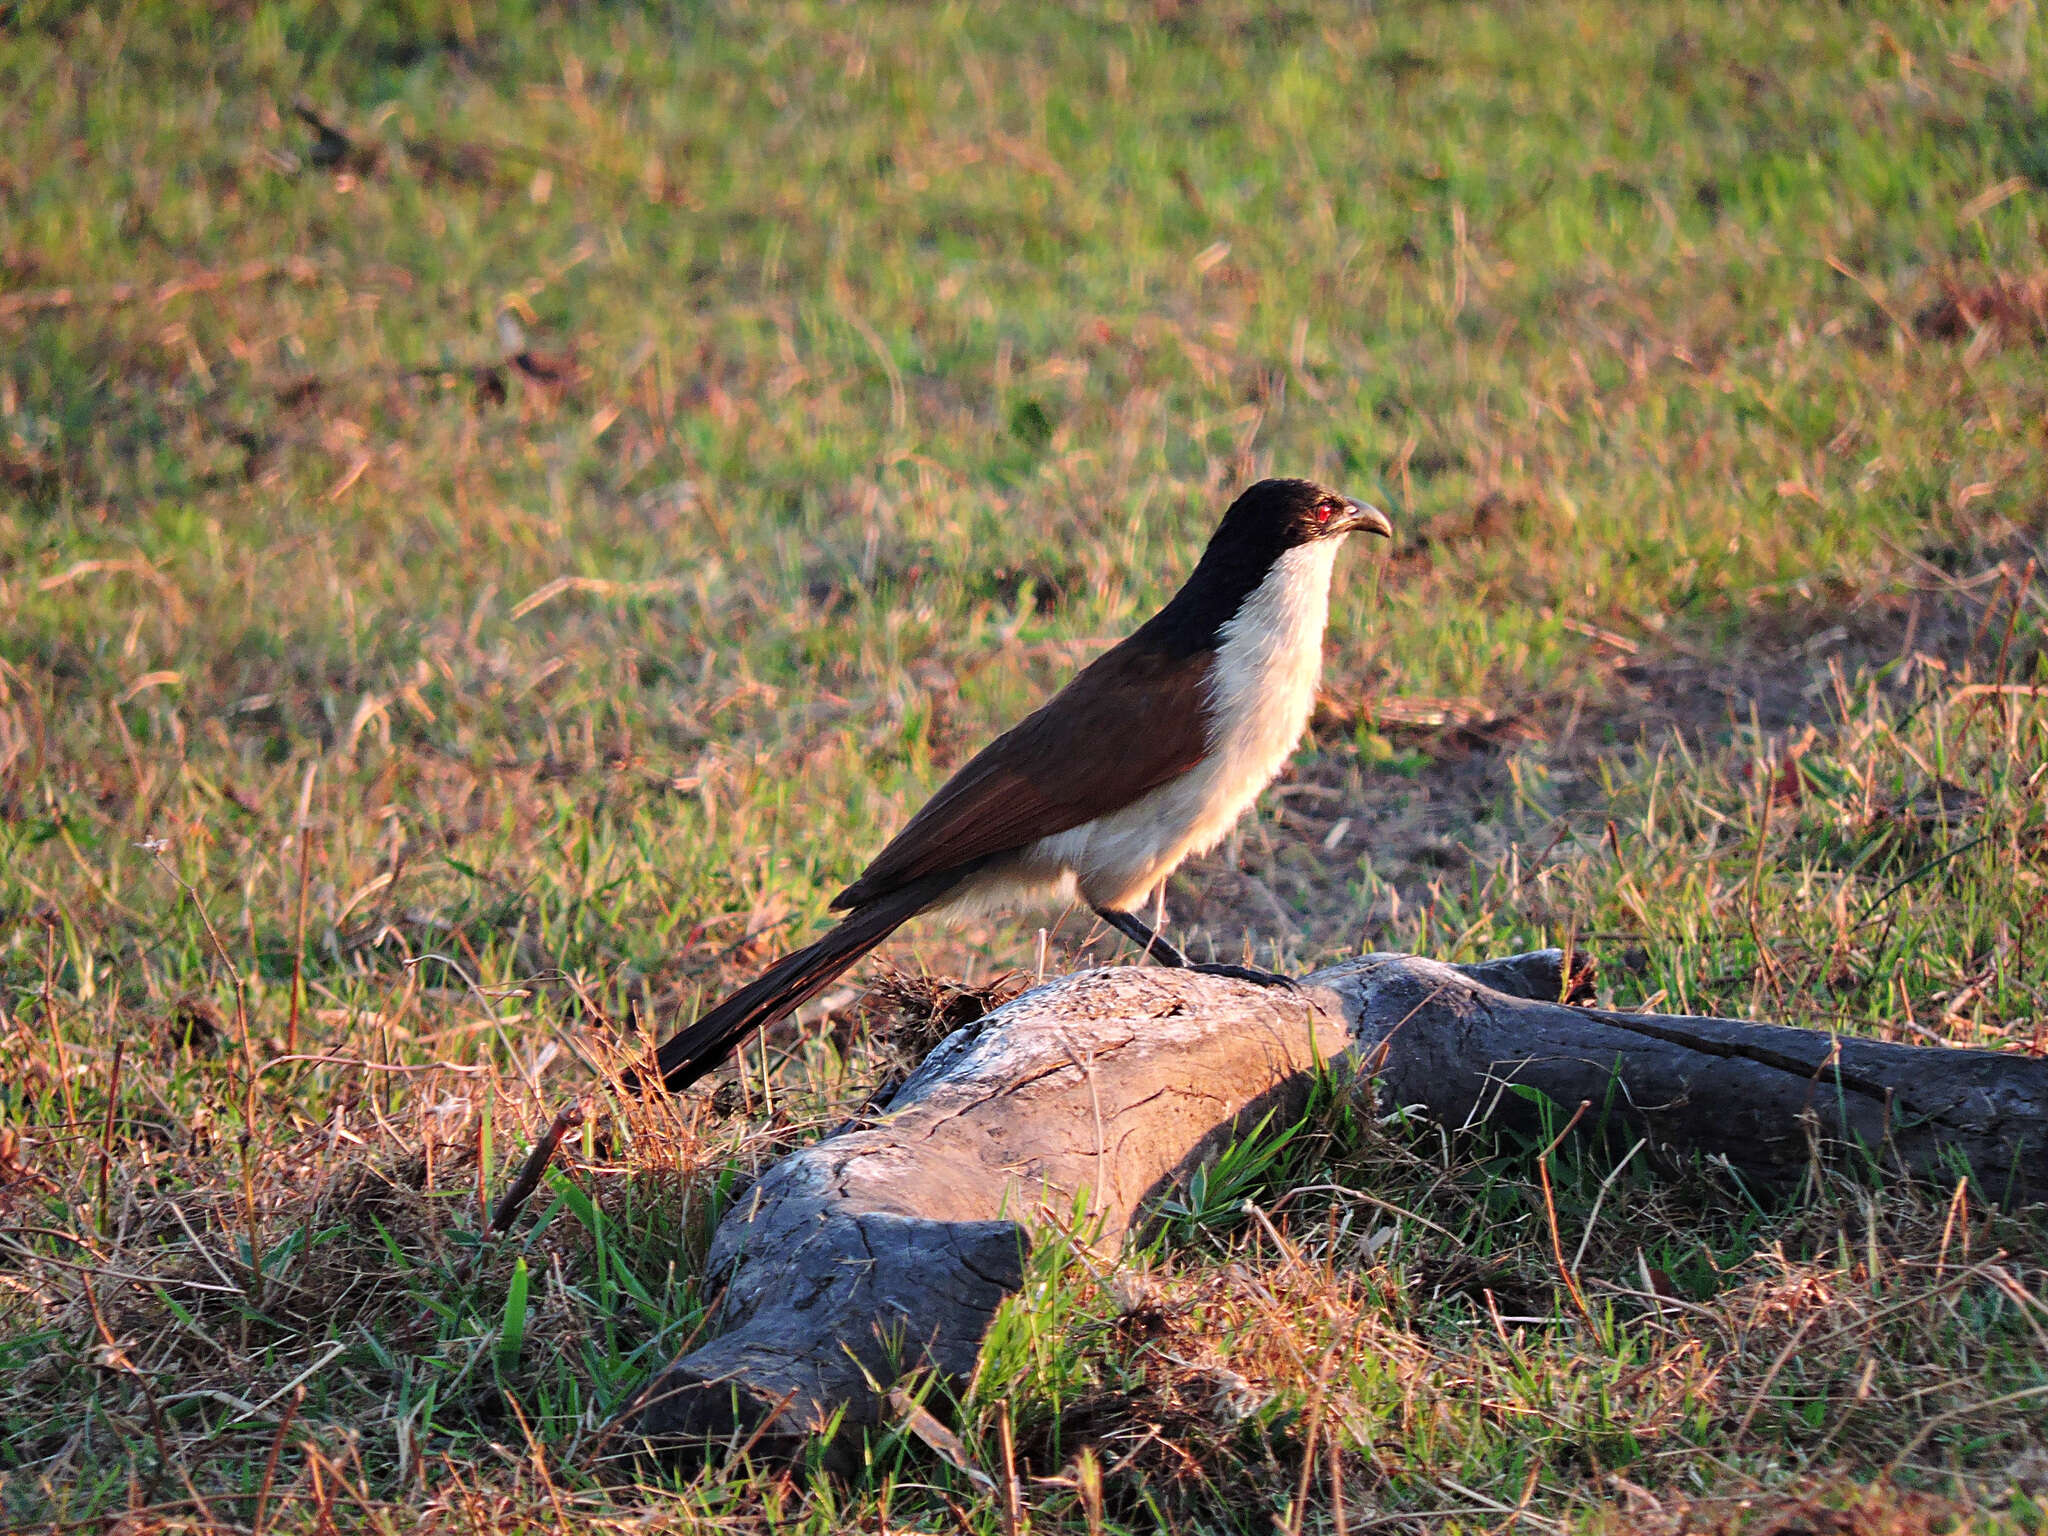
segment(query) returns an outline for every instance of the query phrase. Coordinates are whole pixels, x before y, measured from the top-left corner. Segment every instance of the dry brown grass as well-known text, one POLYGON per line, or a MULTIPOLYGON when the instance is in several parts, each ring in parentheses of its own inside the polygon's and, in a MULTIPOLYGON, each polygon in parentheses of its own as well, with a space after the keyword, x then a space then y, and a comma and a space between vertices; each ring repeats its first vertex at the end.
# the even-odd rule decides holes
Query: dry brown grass
MULTIPOLYGON (((723 1080, 680 1104, 619 1094, 617 1068, 794 939, 931 783, 1171 588, 1229 490, 1257 472, 1312 472, 1385 500, 1405 538, 1384 569, 1346 559, 1314 744, 1238 837, 1170 893, 1177 939, 1290 967, 1381 944, 1461 959, 1559 941, 1602 960, 1611 1003, 1749 1013, 1935 1043, 2043 1050, 2044 538, 2041 53, 2025 8, 1995 0, 1875 17, 1847 7, 1235 5, 1073 10, 387 6, 0 6, 0 1523, 57 1529, 1006 1528, 1006 1512, 900 1435, 850 1485, 763 1467, 600 1485, 580 1462, 602 1418, 705 1323, 705 1239, 754 1170, 859 1110, 965 998, 1038 967, 1037 917, 906 936, 914 981, 880 1009, 849 992, 747 1046, 723 1080), (590 1109, 509 1235, 486 1214, 568 1100, 590 1109)), ((1553 1161, 1562 1243, 1595 1321, 1564 1302, 1530 1151, 1357 1126, 1333 1106, 1245 1185, 1274 1231, 1230 1203, 1166 1219, 1156 1255, 1047 1272, 998 1332, 960 1427, 989 1466, 1007 1413, 1031 1463, 1034 1529, 1128 1528, 1486 1530, 1821 1517, 1809 1496, 1903 1520, 1948 1499, 2010 1529, 2038 1529, 2042 1265, 2039 1219, 1948 1208, 1948 1191, 1819 1189, 1763 1210, 1710 1170, 1553 1161)), ((1046 935, 1049 969, 1113 952, 1072 915, 1046 935)))

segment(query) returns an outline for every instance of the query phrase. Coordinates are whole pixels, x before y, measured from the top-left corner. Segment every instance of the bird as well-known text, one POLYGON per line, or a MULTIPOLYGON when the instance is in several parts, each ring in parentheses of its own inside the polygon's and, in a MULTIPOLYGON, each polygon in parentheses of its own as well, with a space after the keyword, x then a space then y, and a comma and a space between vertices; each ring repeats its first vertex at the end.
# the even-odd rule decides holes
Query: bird
POLYGON ((655 1063, 665 1088, 678 1093, 720 1064, 746 1035, 803 1005, 913 916, 935 912, 956 917, 1040 900, 1079 900, 1159 965, 1291 987, 1284 977, 1243 966, 1194 963, 1138 915, 1146 900, 1185 859, 1215 847, 1288 759, 1308 723, 1319 676, 1335 556, 1353 531, 1391 538, 1393 527, 1381 510, 1305 479, 1273 478, 1249 486, 1231 503, 1183 586, 1155 615, 1077 674, 1047 702, 990 743, 941 786, 829 907, 846 915, 821 939, 788 955, 657 1047, 655 1063))

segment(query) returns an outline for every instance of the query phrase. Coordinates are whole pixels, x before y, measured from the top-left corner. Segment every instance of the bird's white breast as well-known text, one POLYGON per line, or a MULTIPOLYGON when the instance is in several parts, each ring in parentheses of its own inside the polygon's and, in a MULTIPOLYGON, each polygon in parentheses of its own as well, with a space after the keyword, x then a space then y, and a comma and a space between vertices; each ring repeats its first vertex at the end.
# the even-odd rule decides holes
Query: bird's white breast
POLYGON ((1223 629, 1211 686, 1210 761, 1215 764, 1218 798, 1229 802, 1228 818, 1217 839, 1273 777, 1295 747, 1308 722, 1319 677, 1332 571, 1341 538, 1328 538, 1287 551, 1223 629))
POLYGON ((1222 627, 1208 685, 1208 752, 1194 769, 1123 808, 1041 841, 1021 861, 1026 869, 1057 881, 1070 872, 1083 897, 1098 908, 1131 910, 1186 857, 1213 848, 1283 765, 1308 723, 1320 670, 1330 580, 1341 537, 1296 547, 1282 555, 1222 627))

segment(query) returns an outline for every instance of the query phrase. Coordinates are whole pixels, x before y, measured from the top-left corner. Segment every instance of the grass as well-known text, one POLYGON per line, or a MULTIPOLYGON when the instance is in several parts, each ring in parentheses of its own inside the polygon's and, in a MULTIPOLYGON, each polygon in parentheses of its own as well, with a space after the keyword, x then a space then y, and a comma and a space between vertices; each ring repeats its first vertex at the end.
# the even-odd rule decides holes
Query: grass
MULTIPOLYGON (((1383 501, 1403 532, 1392 558, 1346 557, 1314 740, 1233 843, 1174 883, 1176 928, 1201 951, 1301 966, 1378 945, 1463 959, 1557 941, 1596 955, 1610 1000, 2035 1052, 2043 1047, 2046 621, 2048 72, 2034 6, 1388 5, 991 7, 13 4, 0 10, 0 1512, 19 1529, 709 1525, 1004 1530, 1002 1501, 901 1432, 849 1483, 746 1465, 620 1487, 582 1463, 602 1418, 706 1319, 696 1264, 731 1194, 902 1060, 904 1023, 848 991, 758 1045, 713 1097, 619 1104, 598 1076, 794 938, 939 776, 1172 589, 1231 489, 1260 472, 1310 473, 1383 501), (596 1108, 509 1236, 483 1218, 560 1102, 588 1091, 596 1108)), ((1270 1127, 1122 1262, 1050 1252, 948 1414, 981 1469, 1011 1426, 1037 1528, 1584 1530, 2042 1528, 2048 1368, 2041 1225, 1933 1190, 1820 1186, 1764 1207, 1704 1171, 1551 1159, 1558 1221, 1591 1315, 1574 1312, 1551 1255, 1533 1150, 1366 1123, 1333 1096, 1300 1128, 1270 1127)), ((898 962, 980 981, 1034 964, 1038 916, 899 940, 898 962)), ((1070 915, 1049 934, 1054 966, 1115 951, 1070 915)))

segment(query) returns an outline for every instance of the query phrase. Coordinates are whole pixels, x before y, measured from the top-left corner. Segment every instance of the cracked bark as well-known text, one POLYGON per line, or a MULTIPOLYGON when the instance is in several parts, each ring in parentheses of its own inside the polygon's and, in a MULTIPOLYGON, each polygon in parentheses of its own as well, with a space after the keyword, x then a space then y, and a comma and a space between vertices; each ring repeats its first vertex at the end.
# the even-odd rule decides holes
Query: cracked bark
POLYGON ((2012 1053, 1910 1046, 1730 1020, 1614 1013, 1564 1004, 1561 954, 1544 951, 1461 968, 1404 955, 1371 955, 1315 973, 1294 994, 1160 967, 1090 971, 1045 984, 945 1040, 864 1127, 840 1132, 777 1163, 715 1233, 707 1270, 727 1286, 710 1339, 664 1370, 621 1416, 620 1427, 663 1449, 751 1442, 764 1452, 791 1453, 833 1423, 876 1424, 890 1386, 911 1370, 967 1377, 995 1308, 1021 1285, 1033 1232, 1076 1229, 1098 1248, 1114 1249, 1155 1197, 1267 1110, 1299 1107, 1320 1063, 1348 1063, 1368 1077, 1380 1112, 1407 1106, 1454 1128, 1484 1120, 1534 1131, 1540 1108, 1508 1084, 1526 1084, 1566 1113, 1589 1099, 1588 1132, 1648 1139, 1671 1157, 1713 1156, 1756 1187, 1788 1188, 1830 1151, 1851 1147, 1867 1168, 1952 1183, 1967 1168, 1981 1198, 2011 1203, 2048 1197, 2048 1062, 2012 1053))

